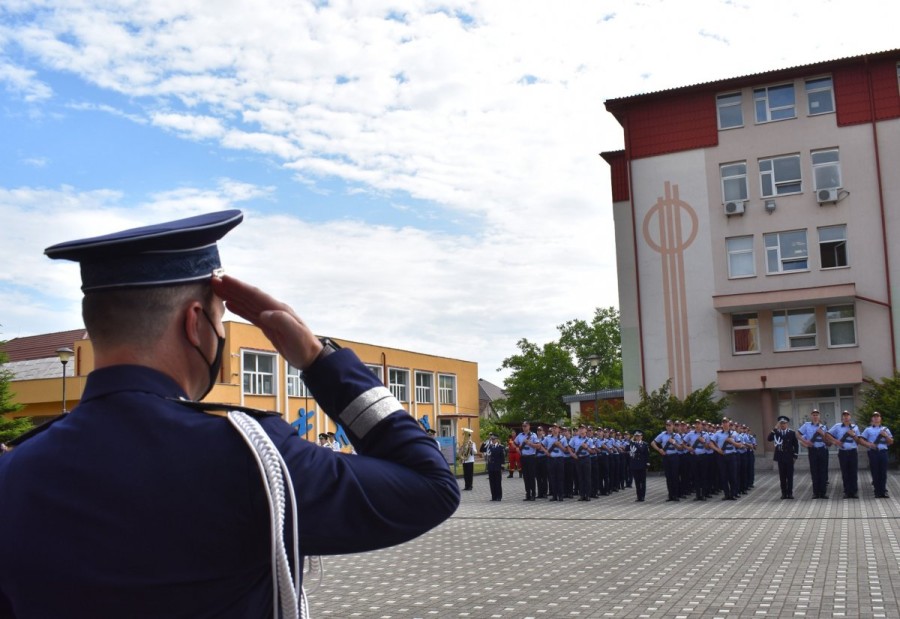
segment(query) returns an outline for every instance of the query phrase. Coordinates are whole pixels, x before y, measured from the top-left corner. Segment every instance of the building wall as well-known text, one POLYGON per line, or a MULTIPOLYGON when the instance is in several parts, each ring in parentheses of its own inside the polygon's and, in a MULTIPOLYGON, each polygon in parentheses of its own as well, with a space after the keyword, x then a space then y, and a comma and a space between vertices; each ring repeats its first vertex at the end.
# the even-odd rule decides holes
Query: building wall
MULTIPOLYGON (((247 323, 225 322, 226 345, 219 380, 205 400, 211 402, 222 402, 279 412, 287 422, 296 424, 299 433, 313 441, 320 432, 339 431, 304 388, 297 396, 288 396, 288 365, 258 328, 247 323), (261 355, 274 361, 273 395, 255 395, 246 393, 243 384, 244 369, 250 355, 261 355)), ((378 375, 386 379, 390 368, 409 371, 409 385, 402 405, 420 422, 436 429, 440 436, 462 437, 462 428, 472 428, 477 434, 479 430, 477 364, 472 362, 333 338, 338 345, 352 349, 365 364, 379 367, 378 375), (456 384, 455 404, 437 404, 439 375, 454 376, 456 384), (417 371, 432 375, 432 404, 416 400, 415 375, 417 371)), ((10 416, 29 416, 38 421, 58 415, 62 410, 62 382, 61 378, 13 381, 11 388, 15 395, 15 401, 24 405, 24 409, 10 416)), ((90 340, 74 342, 74 376, 68 376, 65 385, 68 411, 75 407, 82 394, 87 376, 94 367, 93 349, 90 340)))
POLYGON ((798 426, 813 406, 834 418, 843 409, 854 410, 864 376, 888 377, 898 365, 898 331, 900 319, 894 300, 900 292, 900 252, 892 241, 900 232, 900 95, 897 66, 900 50, 869 59, 847 59, 606 102, 623 126, 626 151, 603 154, 612 171, 626 402, 636 402, 638 385, 652 391, 671 378, 673 392, 681 397, 714 381, 730 398, 729 414, 749 424, 759 435, 769 431, 777 414, 789 414, 798 426), (773 315, 793 309, 814 309, 817 342, 815 348, 775 351, 773 315), (764 234, 805 230, 808 254, 807 269, 768 274, 764 234), (760 159, 799 154, 802 187, 799 193, 763 199, 760 178, 760 159), (754 88, 789 83, 794 85, 796 117, 775 122, 755 123, 754 88), (813 185, 812 151, 838 148, 841 174, 841 200, 819 205, 813 185), (748 193, 744 215, 725 214, 720 165, 745 161, 748 193), (848 266, 824 269, 819 250, 819 228, 846 225, 848 266), (826 307, 853 306, 856 334, 855 346, 829 347, 826 307), (754 272, 750 276, 729 277, 727 238, 752 236, 754 272), (832 76, 836 112, 808 114, 806 79, 832 76), (733 314, 757 314, 759 351, 741 354, 734 352, 733 314), (716 94, 741 93, 742 127, 717 130, 716 94))

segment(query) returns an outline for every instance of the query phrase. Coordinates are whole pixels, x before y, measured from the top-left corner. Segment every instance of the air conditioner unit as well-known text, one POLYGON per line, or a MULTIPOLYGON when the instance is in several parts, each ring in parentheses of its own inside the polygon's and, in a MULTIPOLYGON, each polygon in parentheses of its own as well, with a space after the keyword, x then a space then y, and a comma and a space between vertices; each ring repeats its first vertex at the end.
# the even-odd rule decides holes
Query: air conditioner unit
POLYGON ((834 203, 838 201, 838 188, 830 188, 828 189, 821 189, 816 192, 818 204, 830 203, 834 203))
POLYGON ((729 201, 724 204, 724 208, 725 214, 729 216, 734 215, 742 215, 745 211, 745 207, 746 201, 742 200, 735 201, 729 201))

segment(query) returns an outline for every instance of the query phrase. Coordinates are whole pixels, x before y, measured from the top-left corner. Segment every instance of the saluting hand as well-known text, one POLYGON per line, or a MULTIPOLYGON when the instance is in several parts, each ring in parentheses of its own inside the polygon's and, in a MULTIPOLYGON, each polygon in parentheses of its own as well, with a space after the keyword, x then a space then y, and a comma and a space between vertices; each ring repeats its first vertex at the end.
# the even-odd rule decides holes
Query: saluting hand
POLYGON ((258 326, 276 348, 294 367, 305 370, 312 364, 322 349, 322 345, 309 328, 291 307, 259 289, 228 275, 221 278, 212 277, 212 287, 214 292, 225 301, 228 310, 258 326))

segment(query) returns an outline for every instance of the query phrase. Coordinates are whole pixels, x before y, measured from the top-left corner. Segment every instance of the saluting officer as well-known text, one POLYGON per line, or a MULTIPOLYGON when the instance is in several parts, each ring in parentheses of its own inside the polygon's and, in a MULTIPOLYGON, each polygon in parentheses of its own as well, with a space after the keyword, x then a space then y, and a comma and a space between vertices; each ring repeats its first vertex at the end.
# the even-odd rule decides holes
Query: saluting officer
POLYGON ((502 501, 502 467, 506 460, 506 451, 504 447, 500 442, 496 434, 491 433, 487 442, 484 448, 485 457, 489 480, 489 485, 491 493, 491 501, 502 501))
POLYGON ((449 517, 459 505, 460 489, 440 450, 378 378, 350 350, 316 337, 291 308, 256 288, 221 273, 217 241, 242 220, 242 212, 231 210, 56 245, 44 251, 51 258, 78 261, 81 267, 83 320, 93 345, 95 369, 87 376, 79 405, 0 457, 0 617, 217 617, 226 618, 300 616, 299 582, 304 555, 355 553, 395 545, 423 534, 449 517), (302 371, 303 381, 332 422, 341 426, 360 455, 350 458, 305 440, 280 415, 202 401, 220 380, 225 343, 223 316, 226 308, 257 326, 291 365, 302 371))
POLYGON ((858 447, 857 442, 860 432, 859 428, 852 420, 850 411, 844 410, 841 415, 841 421, 837 423, 828 431, 833 438, 832 443, 838 446, 838 458, 842 476, 844 499, 858 499, 858 447))
POLYGON ((795 432, 789 428, 790 419, 786 416, 778 416, 776 427, 769 433, 767 440, 775 445, 773 459, 777 462, 781 489, 781 499, 794 499, 793 492, 794 465, 799 453, 799 445, 795 432))
POLYGON ((828 479, 828 453, 829 437, 826 426, 820 421, 820 412, 814 408, 810 413, 810 420, 805 422, 797 431, 797 437, 801 445, 807 448, 813 488, 813 499, 828 499, 826 494, 828 479))
POLYGON ((636 430, 633 435, 633 439, 629 448, 629 467, 631 471, 636 493, 636 502, 642 502, 645 500, 646 488, 646 475, 649 464, 649 447, 643 440, 643 434, 641 430, 636 430))
POLYGON ((679 443, 676 435, 674 431, 674 424, 672 420, 665 421, 665 430, 658 434, 652 444, 655 450, 662 456, 663 466, 665 476, 668 495, 667 502, 674 501, 679 501, 679 462, 678 449, 679 443))
POLYGON ((891 431, 882 425, 881 413, 874 411, 871 417, 871 424, 860 434, 859 443, 869 448, 868 454, 873 485, 876 498, 888 498, 886 487, 887 475, 887 449, 894 441, 891 431))

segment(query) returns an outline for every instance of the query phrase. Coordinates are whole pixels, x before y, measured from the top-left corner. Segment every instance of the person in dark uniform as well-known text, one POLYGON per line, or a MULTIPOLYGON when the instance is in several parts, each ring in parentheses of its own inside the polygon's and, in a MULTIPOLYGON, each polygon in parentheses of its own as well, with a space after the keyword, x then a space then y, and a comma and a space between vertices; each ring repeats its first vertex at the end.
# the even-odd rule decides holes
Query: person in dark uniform
POLYGON ((525 501, 534 501, 536 497, 536 449, 537 437, 535 433, 531 431, 530 423, 526 421, 522 423, 522 431, 516 436, 515 443, 519 448, 523 474, 523 478, 526 494, 525 501))
POLYGON ((841 422, 836 424, 829 429, 833 444, 838 446, 838 458, 842 476, 844 499, 858 499, 858 449, 857 440, 861 430, 852 420, 851 412, 844 410, 841 415, 841 422))
POLYGON ((633 433, 633 439, 630 445, 629 452, 629 464, 636 492, 636 502, 642 502, 645 500, 646 490, 646 475, 649 464, 649 447, 643 440, 643 435, 642 431, 638 430, 633 433))
POLYGON ((0 457, 0 616, 22 619, 56 617, 249 617, 298 616, 302 556, 369 551, 401 543, 425 533, 451 516, 460 502, 459 486, 435 443, 352 351, 318 339, 290 307, 233 277, 221 277, 217 240, 242 220, 241 211, 226 211, 49 247, 46 255, 81 262, 84 322, 92 340, 96 369, 87 376, 80 404, 0 457), (280 415, 200 402, 220 378, 225 306, 260 328, 289 363, 302 370, 304 382, 329 418, 342 426, 359 455, 351 458, 303 439, 280 415), (286 518, 284 530, 270 523, 279 521, 279 513, 286 518), (296 510, 287 499, 296 496, 296 510))
POLYGON ((790 419, 784 415, 777 418, 777 425, 768 435, 767 440, 775 445, 773 459, 777 462, 781 491, 781 500, 794 499, 793 492, 794 465, 799 455, 799 445, 795 432, 789 428, 790 419))
POLYGON ((490 433, 488 441, 485 446, 484 451, 488 474, 492 501, 502 501, 502 467, 506 460, 506 450, 500 442, 496 434, 490 433))
POLYGON ((830 441, 826 426, 821 423, 819 410, 813 409, 810 413, 810 419, 797 429, 797 437, 800 444, 807 448, 813 488, 813 499, 827 499, 828 471, 828 448, 830 441))
POLYGON ((887 451, 894 441, 891 431, 882 425, 882 420, 880 412, 874 411, 871 417, 871 424, 861 433, 858 442, 868 448, 868 455, 875 498, 888 498, 886 486, 887 478, 887 466, 888 462, 887 451))
POLYGON ((536 486, 538 499, 546 499, 548 496, 548 453, 543 444, 546 434, 543 426, 538 426, 537 430, 536 461, 536 486))
POLYGON ((667 501, 679 501, 680 496, 678 484, 679 484, 679 466, 680 462, 678 452, 680 443, 678 437, 674 431, 674 424, 672 420, 665 421, 665 430, 658 435, 651 444, 655 450, 662 456, 663 466, 666 482, 668 496, 667 501))

